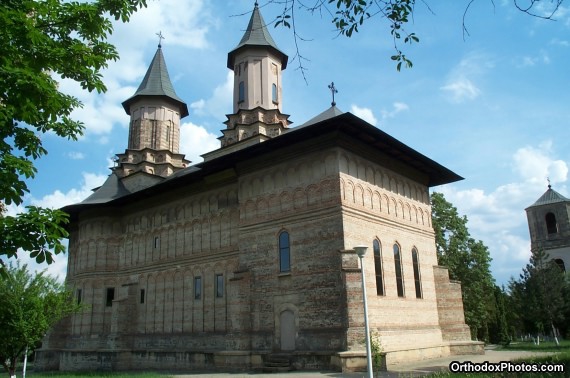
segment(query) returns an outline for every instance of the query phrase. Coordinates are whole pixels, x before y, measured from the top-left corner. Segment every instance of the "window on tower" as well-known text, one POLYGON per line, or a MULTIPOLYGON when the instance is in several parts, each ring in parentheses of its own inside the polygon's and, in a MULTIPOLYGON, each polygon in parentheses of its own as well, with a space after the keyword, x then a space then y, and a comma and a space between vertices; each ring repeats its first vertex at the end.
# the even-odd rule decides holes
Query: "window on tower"
POLYGON ((273 103, 278 103, 277 88, 276 84, 272 84, 272 99, 273 103))
POLYGON ((547 229, 548 234, 553 234, 558 232, 558 228, 556 218, 554 214, 550 212, 546 214, 545 218, 547 229))
POLYGON ((240 103, 245 101, 245 86, 244 81, 240 81, 239 83, 238 92, 238 102, 240 103))

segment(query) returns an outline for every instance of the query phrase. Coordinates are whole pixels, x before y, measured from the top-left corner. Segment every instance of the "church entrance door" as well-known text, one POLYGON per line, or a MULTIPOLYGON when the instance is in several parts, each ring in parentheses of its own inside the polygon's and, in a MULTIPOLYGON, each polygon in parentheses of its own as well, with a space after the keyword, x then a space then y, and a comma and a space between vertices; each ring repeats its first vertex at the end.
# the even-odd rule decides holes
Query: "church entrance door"
POLYGON ((295 324, 295 316, 293 312, 289 310, 284 310, 280 315, 280 333, 281 351, 290 351, 295 350, 295 337, 296 333, 295 324))

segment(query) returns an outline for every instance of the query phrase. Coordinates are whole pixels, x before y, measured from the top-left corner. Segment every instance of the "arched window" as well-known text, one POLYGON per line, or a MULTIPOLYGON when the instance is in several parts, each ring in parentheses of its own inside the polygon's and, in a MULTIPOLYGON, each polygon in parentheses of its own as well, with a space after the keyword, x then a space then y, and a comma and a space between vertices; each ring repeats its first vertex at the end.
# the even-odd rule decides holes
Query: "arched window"
POLYGON ((422 298, 421 282, 420 275, 420 270, 418 258, 418 253, 416 248, 412 248, 412 255, 413 269, 415 286, 416 298, 422 298))
POLYGON ((378 240, 375 239, 373 242, 373 247, 374 259, 375 271, 376 281, 377 295, 385 295, 384 291, 383 278, 382 263, 381 246, 378 240))
POLYGON ((561 259, 555 259, 554 261, 560 268, 565 274, 566 271, 564 261, 561 259))
POLYGON ((243 81, 241 81, 239 82, 238 93, 238 102, 242 102, 245 101, 245 85, 243 81))
POLYGON ((402 269, 401 260, 400 248, 398 244, 394 244, 393 248, 394 254, 394 260, 396 277, 397 291, 398 297, 404 297, 404 286, 402 269))
POLYGON ((546 214, 545 218, 547 229, 548 234, 558 233, 558 228, 555 215, 550 212, 546 214))
POLYGON ((276 84, 272 84, 272 100, 275 104, 276 103, 278 102, 277 89, 277 88, 276 84))
POLYGON ((280 272, 290 272, 290 249, 289 236, 288 232, 284 231, 279 234, 279 254, 280 272))

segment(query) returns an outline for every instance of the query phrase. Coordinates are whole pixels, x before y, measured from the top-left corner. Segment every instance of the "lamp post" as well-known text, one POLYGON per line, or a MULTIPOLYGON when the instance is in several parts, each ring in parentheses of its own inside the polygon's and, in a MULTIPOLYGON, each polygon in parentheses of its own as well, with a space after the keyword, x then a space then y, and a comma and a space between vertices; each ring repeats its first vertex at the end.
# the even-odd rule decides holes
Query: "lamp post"
POLYGON ((354 249, 360 260, 361 269, 362 277, 362 289, 363 293, 364 313, 365 327, 366 343, 367 363, 368 377, 371 378, 373 377, 372 361, 370 339, 370 335, 368 323, 368 315, 367 300, 365 279, 365 275, 363 263, 363 258, 365 254, 368 247, 366 246, 355 246, 354 249))

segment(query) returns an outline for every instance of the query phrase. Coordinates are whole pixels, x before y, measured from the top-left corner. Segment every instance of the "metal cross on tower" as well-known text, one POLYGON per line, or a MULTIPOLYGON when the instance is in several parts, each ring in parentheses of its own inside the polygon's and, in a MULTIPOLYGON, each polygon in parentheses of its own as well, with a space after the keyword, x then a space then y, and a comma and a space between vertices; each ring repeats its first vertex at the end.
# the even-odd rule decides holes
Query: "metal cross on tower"
POLYGON ((332 99, 331 106, 336 106, 335 97, 335 93, 338 93, 338 91, 335 87, 334 82, 331 82, 331 84, 327 86, 330 90, 332 94, 332 99))
POLYGON ((164 38, 165 39, 165 37, 163 37, 162 32, 160 31, 157 33, 156 34, 159 38, 159 42, 158 47, 161 48, 161 42, 164 38))

